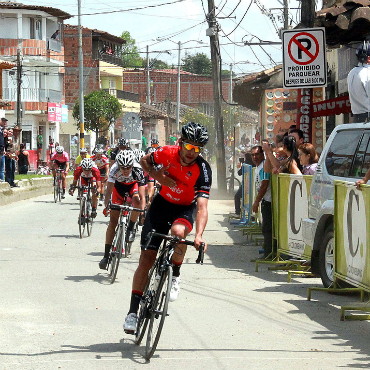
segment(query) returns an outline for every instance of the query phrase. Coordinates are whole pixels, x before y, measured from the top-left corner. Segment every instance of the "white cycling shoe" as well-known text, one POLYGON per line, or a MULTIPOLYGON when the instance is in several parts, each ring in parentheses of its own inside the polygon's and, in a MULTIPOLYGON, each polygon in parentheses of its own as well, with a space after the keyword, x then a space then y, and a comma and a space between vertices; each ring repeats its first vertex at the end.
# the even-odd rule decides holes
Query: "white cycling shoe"
POLYGON ((135 334, 136 330, 137 320, 137 314, 133 313, 129 313, 126 318, 123 326, 125 333, 130 334, 135 334))
POLYGON ((180 277, 173 277, 172 280, 172 285, 170 293, 170 302, 172 302, 176 300, 177 299, 180 292, 180 284, 181 280, 180 277))

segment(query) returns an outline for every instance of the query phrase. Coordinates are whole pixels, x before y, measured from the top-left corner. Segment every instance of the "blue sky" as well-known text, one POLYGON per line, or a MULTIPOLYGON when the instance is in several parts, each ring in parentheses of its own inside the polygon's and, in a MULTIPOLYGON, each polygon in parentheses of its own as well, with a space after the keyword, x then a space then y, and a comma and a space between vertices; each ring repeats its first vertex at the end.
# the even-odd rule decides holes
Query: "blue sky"
MULTIPOLYGON (((129 31, 140 49, 144 53, 148 44, 151 52, 150 58, 157 58, 165 61, 170 64, 177 65, 178 51, 177 41, 183 42, 182 57, 187 52, 191 54, 198 52, 203 52, 210 56, 209 49, 209 39, 206 35, 207 23, 204 16, 207 11, 207 0, 186 0, 175 2, 177 0, 139 0, 129 1, 107 0, 103 1, 95 0, 82 0, 82 25, 91 28, 95 28, 119 36, 125 31, 129 31), (152 7, 163 3, 173 3, 168 5, 152 7), (171 41, 156 41, 170 38, 171 41), (205 42, 200 44, 190 39, 205 42), (152 6, 146 9, 137 8, 152 6)), ((215 0, 220 28, 221 55, 224 69, 230 69, 230 63, 234 64, 233 70, 238 74, 262 70, 282 62, 282 53, 280 45, 260 47, 243 46, 243 41, 280 41, 272 21, 264 14, 253 0, 215 0)), ((41 0, 25 0, 24 4, 49 6, 61 9, 73 15, 77 14, 77 0, 57 0, 53 2, 41 0)), ((293 27, 298 23, 301 11, 297 9, 300 3, 294 0, 289 0, 290 11, 289 12, 293 27)), ((283 0, 258 0, 261 6, 267 9, 276 8, 282 8, 283 0)), ((277 28, 282 27, 282 11, 272 9, 277 28)), ((77 16, 66 21, 71 24, 77 24, 77 16)))

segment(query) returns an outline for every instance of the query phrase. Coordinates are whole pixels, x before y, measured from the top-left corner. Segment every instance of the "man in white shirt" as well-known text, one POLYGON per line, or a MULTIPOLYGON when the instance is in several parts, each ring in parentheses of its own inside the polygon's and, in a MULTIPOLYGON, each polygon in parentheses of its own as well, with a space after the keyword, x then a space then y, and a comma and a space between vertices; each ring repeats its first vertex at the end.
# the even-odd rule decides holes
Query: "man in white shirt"
POLYGON ((359 61, 358 66, 353 68, 349 73, 347 78, 349 95, 351 104, 351 108, 354 118, 354 123, 361 123, 366 121, 364 120, 370 121, 370 42, 365 42, 359 46, 356 51, 356 55, 359 61))

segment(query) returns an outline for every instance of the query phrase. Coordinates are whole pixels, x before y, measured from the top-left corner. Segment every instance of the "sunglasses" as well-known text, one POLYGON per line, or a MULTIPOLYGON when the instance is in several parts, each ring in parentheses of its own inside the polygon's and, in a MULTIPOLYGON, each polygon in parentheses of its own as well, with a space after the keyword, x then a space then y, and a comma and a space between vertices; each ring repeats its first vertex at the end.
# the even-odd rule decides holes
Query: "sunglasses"
POLYGON ((120 169, 127 170, 132 168, 132 166, 124 167, 125 166, 120 166, 120 169))
POLYGON ((152 147, 157 148, 159 145, 160 144, 153 144, 152 147))
POLYGON ((182 142, 185 148, 185 149, 190 151, 190 150, 194 149, 195 152, 198 153, 203 151, 203 147, 191 144, 186 142, 182 142))

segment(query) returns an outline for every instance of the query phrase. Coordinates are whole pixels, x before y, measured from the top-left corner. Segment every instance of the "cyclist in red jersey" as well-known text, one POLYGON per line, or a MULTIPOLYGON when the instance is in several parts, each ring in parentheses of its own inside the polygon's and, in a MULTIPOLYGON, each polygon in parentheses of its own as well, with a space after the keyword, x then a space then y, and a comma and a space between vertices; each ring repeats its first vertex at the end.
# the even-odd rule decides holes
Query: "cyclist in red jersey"
POLYGON ((105 184, 108 178, 109 174, 109 159, 103 154, 105 150, 101 147, 96 147, 94 151, 96 153, 90 158, 94 161, 100 172, 101 179, 102 185, 100 193, 99 206, 102 206, 102 202, 104 195, 105 188, 105 184))
MULTIPOLYGON (((199 155, 208 140, 208 133, 205 127, 197 123, 190 122, 182 127, 182 136, 178 145, 162 147, 156 151, 143 157, 140 162, 143 170, 156 180, 160 182, 162 186, 160 192, 154 197, 145 220, 141 236, 141 245, 142 249, 138 267, 134 275, 132 289, 130 308, 124 324, 125 333, 134 334, 136 330, 137 314, 140 302, 148 277, 148 273, 155 260, 161 239, 153 238, 147 250, 143 250, 147 241, 147 234, 153 229, 160 233, 167 234, 171 230, 171 235, 175 235, 181 238, 185 238, 192 231, 194 212, 196 208, 195 246, 198 250, 201 243, 205 243, 205 251, 207 246, 202 237, 208 218, 208 201, 212 178, 212 174, 209 164, 199 155)), ((170 301, 174 301, 178 296, 180 289, 180 268, 186 253, 186 245, 177 245, 181 252, 173 254, 173 277, 170 297, 170 301)))
POLYGON ((63 190, 61 198, 63 199, 65 198, 66 180, 66 174, 68 173, 69 169, 69 157, 68 153, 64 151, 64 147, 58 145, 55 152, 53 153, 51 157, 51 161, 53 162, 52 167, 52 172, 54 180, 54 185, 55 183, 56 171, 54 170, 59 169, 61 169, 65 171, 61 173, 62 179, 62 186, 63 190))
MULTIPOLYGON (((92 191, 92 212, 91 214, 94 219, 97 214, 96 210, 97 206, 98 195, 101 190, 101 186, 100 174, 99 170, 91 158, 86 158, 81 161, 81 166, 77 167, 74 173, 74 177, 73 181, 72 186, 76 186, 80 178, 81 182, 81 186, 88 186, 88 183, 91 181, 92 186, 96 186, 96 193, 92 191)), ((68 193, 73 196, 75 188, 71 188, 68 193)))

